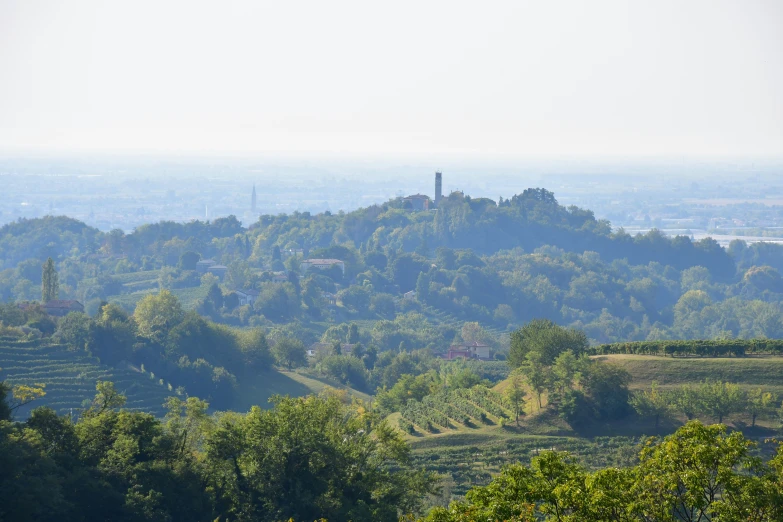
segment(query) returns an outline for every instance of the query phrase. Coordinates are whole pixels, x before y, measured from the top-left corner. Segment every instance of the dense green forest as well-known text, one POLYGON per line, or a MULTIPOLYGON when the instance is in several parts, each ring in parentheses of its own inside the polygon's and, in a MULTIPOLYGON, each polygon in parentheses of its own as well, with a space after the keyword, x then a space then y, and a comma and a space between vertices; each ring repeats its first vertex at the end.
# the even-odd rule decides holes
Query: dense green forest
MULTIPOLYGON (((105 234, 63 216, 13 222, 0 230, 0 300, 40 299, 41 265, 52 256, 60 276, 60 297, 81 300, 92 315, 105 300, 132 312, 145 294, 169 288, 185 306, 215 321, 231 325, 271 327, 281 324, 302 323, 311 336, 300 340, 311 343, 324 331, 311 325, 320 322, 373 321, 379 330, 394 328, 394 317, 410 312, 421 313, 437 332, 411 341, 417 347, 444 349, 456 333, 445 326, 476 320, 489 330, 506 331, 539 317, 584 330, 594 343, 667 339, 782 337, 783 246, 735 241, 726 251, 710 239, 694 242, 684 235, 671 239, 656 230, 633 237, 595 218, 589 210, 559 205, 551 191, 529 189, 514 197, 496 202, 455 193, 444 199, 437 211, 415 212, 404 209, 401 199, 347 213, 265 215, 245 228, 235 217, 183 224, 168 222, 145 225, 127 234, 117 230, 105 234), (302 257, 339 259, 345 262, 345 274, 337 269, 295 278, 302 257), (195 271, 197 260, 209 258, 228 267, 223 281, 195 271), (231 290, 255 288, 261 295, 253 306, 239 306, 231 290), (416 291, 416 299, 400 299, 403 292, 416 291), (334 306, 324 296, 337 294, 334 306)), ((378 350, 398 347, 393 346, 375 338, 378 350)))

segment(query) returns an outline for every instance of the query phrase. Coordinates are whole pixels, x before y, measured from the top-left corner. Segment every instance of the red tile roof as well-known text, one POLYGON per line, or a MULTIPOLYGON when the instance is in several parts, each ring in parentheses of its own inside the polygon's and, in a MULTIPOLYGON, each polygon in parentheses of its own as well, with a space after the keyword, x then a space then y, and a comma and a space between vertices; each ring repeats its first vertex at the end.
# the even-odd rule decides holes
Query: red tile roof
POLYGON ((78 308, 83 308, 82 304, 75 300, 51 300, 46 303, 43 307, 50 308, 73 308, 74 306, 78 308))

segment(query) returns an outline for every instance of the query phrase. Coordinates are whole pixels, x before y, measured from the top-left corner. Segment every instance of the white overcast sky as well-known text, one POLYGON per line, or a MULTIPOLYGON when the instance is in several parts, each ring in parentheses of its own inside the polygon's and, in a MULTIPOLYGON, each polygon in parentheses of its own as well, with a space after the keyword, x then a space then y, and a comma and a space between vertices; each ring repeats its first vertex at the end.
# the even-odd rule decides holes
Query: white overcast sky
POLYGON ((528 1, 318 1, 72 0, 0 0, 0 149, 5 151, 210 152, 354 155, 474 155, 490 157, 726 155, 783 156, 783 0, 528 1))

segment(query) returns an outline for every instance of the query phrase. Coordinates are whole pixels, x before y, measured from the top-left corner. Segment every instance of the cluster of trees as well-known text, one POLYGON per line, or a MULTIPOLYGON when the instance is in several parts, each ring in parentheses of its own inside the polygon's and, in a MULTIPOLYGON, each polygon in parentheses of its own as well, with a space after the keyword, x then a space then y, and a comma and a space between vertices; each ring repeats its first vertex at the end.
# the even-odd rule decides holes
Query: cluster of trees
MULTIPOLYGON (((506 404, 518 420, 524 408, 527 395, 531 395, 539 411, 545 406, 573 424, 598 420, 610 420, 620 418, 631 412, 628 387, 631 375, 616 365, 592 360, 587 356, 588 344, 584 334, 575 330, 563 328, 547 320, 535 320, 512 333, 508 364, 511 374, 505 395, 506 404)), ((415 366, 409 354, 398 354, 393 362, 397 369, 395 380, 377 380, 376 405, 383 412, 401 411, 410 401, 421 401, 426 397, 450 390, 473 387, 478 384, 488 384, 506 377, 507 373, 501 373, 490 379, 476 371, 476 366, 468 362, 448 362, 432 358, 425 352, 413 352, 420 359, 415 366)), ((387 368, 382 375, 387 378, 387 368)))
POLYGON ((636 465, 628 468, 608 468, 590 472, 580 465, 576 459, 564 452, 546 452, 533 458, 529 466, 518 464, 509 466, 487 486, 474 488, 467 493, 465 500, 453 502, 448 508, 434 508, 422 522, 462 522, 489 520, 580 522, 711 521, 733 522, 746 521, 770 522, 783 520, 783 445, 778 446, 777 454, 765 463, 754 451, 756 444, 737 432, 729 434, 723 425, 705 426, 694 420, 661 441, 652 439, 643 445, 636 465))
POLYGON ((732 339, 717 339, 714 340, 660 341, 645 341, 605 344, 591 348, 589 353, 602 355, 613 354, 639 354, 643 355, 678 356, 721 357, 732 356, 737 357, 749 354, 763 354, 776 355, 783 354, 783 339, 752 339, 748 340, 732 339))
MULTIPOLYGON (((634 393, 629 392, 630 374, 620 366, 589 358, 590 350, 583 332, 561 327, 547 320, 536 320, 513 332, 508 360, 510 376, 505 391, 506 406, 518 420, 529 400, 538 411, 546 408, 574 425, 622 418, 634 412, 643 417, 656 418, 656 428, 661 418, 678 415, 688 418, 710 418, 722 423, 725 417, 742 413, 754 427, 757 419, 783 417, 783 406, 776 394, 759 388, 744 391, 736 384, 717 381, 705 381, 697 385, 684 385, 674 389, 661 390, 655 382, 651 389, 634 393)), ((403 410, 410 401, 421 401, 426 397, 450 390, 497 382, 509 375, 506 371, 495 374, 490 370, 482 374, 478 364, 469 362, 448 362, 433 357, 426 349, 409 353, 382 353, 365 373, 365 380, 376 387, 376 408, 386 413, 403 410)))
MULTIPOLYGON (((465 323, 461 329, 445 325, 435 328, 423 315, 413 312, 397 316, 393 321, 376 321, 370 330, 358 328, 355 323, 342 323, 330 326, 318 340, 298 322, 269 329, 267 334, 263 328, 235 329, 206 319, 195 312, 186 312, 172 292, 165 290, 158 293, 145 295, 131 315, 115 304, 102 303, 92 317, 81 313, 72 313, 62 318, 49 317, 37 304, 21 309, 13 303, 0 306, 0 322, 5 328, 25 325, 33 331, 48 335, 75 351, 84 351, 110 365, 129 363, 142 367, 188 393, 207 398, 217 408, 230 408, 236 397, 238 384, 242 378, 255 378, 274 364, 289 369, 310 365, 316 373, 369 393, 379 387, 392 387, 403 373, 417 375, 432 370, 439 372, 444 361, 434 356, 433 349, 442 349, 451 342, 468 342, 482 339, 492 344, 497 342, 477 323, 465 323), (330 344, 334 347, 309 359, 305 347, 315 341, 330 344), (340 346, 345 343, 353 346, 350 353, 342 353, 340 346), (422 345, 429 348, 415 350, 411 348, 422 345)), ((475 372, 496 382, 507 375, 504 363, 489 365, 472 363, 475 372)), ((10 328, 7 334, 19 336, 26 335, 21 329, 10 328)))
POLYGON ((47 257, 53 257, 59 271, 61 296, 83 300, 92 312, 100 300, 138 287, 118 284, 117 274, 155 269, 160 271, 158 285, 170 289, 203 284, 210 287, 214 281, 202 281, 194 270, 198 258, 210 258, 229 267, 219 295, 212 292, 198 307, 199 312, 217 322, 256 326, 299 320, 393 319, 397 313, 434 308, 459 320, 476 320, 502 328, 518 326, 538 316, 585 331, 590 339, 600 342, 664 339, 782 337, 781 306, 783 302, 783 246, 735 243, 726 251, 710 239, 694 243, 685 237, 670 239, 657 231, 632 237, 622 231, 611 233, 608 223, 596 220, 590 211, 560 205, 550 191, 530 188, 510 199, 496 202, 455 193, 444 199, 437 213, 406 211, 400 199, 349 213, 264 216, 246 229, 233 216, 208 222, 148 224, 127 235, 118 230, 105 234, 67 218, 46 218, 7 224, 0 231, 0 299, 37 299, 42 281, 40 267, 47 257), (338 268, 298 279, 299 255, 285 256, 285 252, 303 250, 305 256, 337 258, 345 261, 345 274, 338 268), (255 287, 261 294, 254 307, 240 306, 229 290, 255 287), (323 297, 324 292, 338 294, 336 308, 323 297), (401 293, 416 289, 417 299, 398 299, 401 293), (287 281, 272 272, 288 270, 287 281))
MULTIPOLYGON (((13 304, 0 305, 0 322, 7 327, 27 326, 29 331, 52 335, 54 339, 75 351, 84 351, 100 359, 104 364, 115 365, 125 362, 144 367, 191 394, 209 398, 216 408, 229 408, 236 396, 237 376, 255 376, 270 368, 274 362, 286 364, 289 356, 304 360, 304 349, 299 342, 299 353, 278 357, 282 349, 270 345, 262 328, 238 330, 206 320, 194 312, 185 312, 174 295, 165 290, 157 294, 150 294, 140 301, 133 316, 116 305, 103 303, 93 317, 80 313, 71 313, 59 319, 48 316, 40 307, 34 306, 22 309, 13 304)), ((7 333, 25 334, 24 330, 10 328, 7 333)))
MULTIPOLYGON (((612 364, 594 361, 587 356, 588 342, 583 332, 561 327, 547 320, 534 320, 512 333, 508 362, 515 374, 521 376, 530 391, 535 397, 538 409, 542 408, 542 397, 546 394, 548 407, 570 422, 575 423, 598 419, 608 420, 620 418, 628 413, 628 404, 630 376, 625 370, 612 364)), ((516 410, 519 410, 519 383, 512 379, 512 390, 516 410)))
POLYGON ((757 388, 742 390, 739 385, 727 382, 706 380, 697 385, 686 384, 674 389, 659 389, 657 382, 653 382, 650 389, 634 393, 629 403, 640 416, 655 418, 656 428, 661 418, 665 418, 676 415, 684 416, 689 420, 699 417, 710 417, 722 423, 725 417, 735 414, 742 414, 750 417, 752 426, 755 426, 758 417, 778 417, 783 421, 783 405, 776 393, 757 388))
POLYGON ((5 335, 15 336, 32 335, 36 336, 47 335, 52 335, 57 327, 56 321, 46 313, 44 309, 36 303, 34 303, 27 307, 21 308, 14 303, 0 303, 0 322, 7 330, 5 335), (11 327, 25 327, 22 329, 11 327))
POLYGON ((504 361, 447 361, 435 355, 435 347, 445 346, 444 340, 434 337, 441 333, 454 336, 454 342, 471 342, 473 335, 483 335, 482 330, 476 328, 476 323, 466 323, 461 330, 456 331, 452 328, 433 330, 419 313, 412 316, 400 316, 393 322, 386 323, 396 329, 408 323, 404 328, 406 335, 398 337, 386 337, 390 332, 386 331, 383 337, 375 337, 384 322, 377 323, 369 333, 346 323, 330 327, 323 335, 320 342, 334 344, 331 350, 317 354, 310 362, 313 369, 323 375, 360 390, 381 392, 394 386, 404 377, 417 378, 425 374, 437 375, 442 383, 455 378, 451 374, 459 369, 476 376, 476 381, 495 383, 507 377, 510 370, 504 361), (411 338, 425 338, 431 336, 432 341, 425 344, 428 348, 410 349, 418 343, 410 342, 411 338), (351 343, 357 342, 350 355, 340 352, 340 343, 351 343), (422 325, 420 329, 416 330, 417 323, 422 325))
POLYGON ((478 385, 489 385, 489 381, 480 377, 477 373, 463 363, 457 362, 441 366, 440 370, 432 370, 418 375, 404 374, 390 387, 382 387, 378 389, 375 396, 374 407, 380 411, 387 414, 396 411, 400 411, 411 401, 422 401, 425 397, 443 392, 460 389, 468 389, 478 385))
POLYGON ((89 520, 160 521, 233 520, 362 520, 397 521, 402 514, 419 512, 424 497, 435 490, 437 478, 431 473, 411 468, 408 447, 397 432, 360 403, 347 404, 334 394, 297 399, 276 397, 272 410, 252 409, 248 414, 207 415, 208 404, 192 396, 185 401, 175 397, 168 399, 166 419, 122 409, 125 399, 109 382, 99 382, 93 403, 76 419, 60 416, 48 408, 36 408, 25 423, 10 422, 5 386, 0 382, 0 520, 78 521, 89 520))

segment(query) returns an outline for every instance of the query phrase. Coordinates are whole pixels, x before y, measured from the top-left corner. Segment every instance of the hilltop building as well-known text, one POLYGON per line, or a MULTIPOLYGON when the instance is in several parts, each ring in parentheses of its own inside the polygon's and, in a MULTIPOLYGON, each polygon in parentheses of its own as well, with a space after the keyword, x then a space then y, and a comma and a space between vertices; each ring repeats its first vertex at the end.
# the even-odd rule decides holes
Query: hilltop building
POLYGON ((435 172, 435 197, 434 202, 436 209, 442 199, 442 172, 435 172))
POLYGON ((417 194, 404 198, 403 203, 403 208, 408 210, 421 211, 429 210, 430 206, 430 199, 427 195, 417 194))
POLYGON ((301 262, 300 267, 300 271, 305 275, 310 269, 327 270, 335 266, 339 266, 344 276, 345 272, 345 265, 343 261, 336 259, 308 259, 301 262))
POLYGON ((426 211, 432 209, 437 208, 442 198, 442 172, 435 172, 435 191, 434 200, 430 199, 430 197, 426 195, 418 194, 408 196, 403 199, 403 208, 407 210, 418 211, 426 211))

